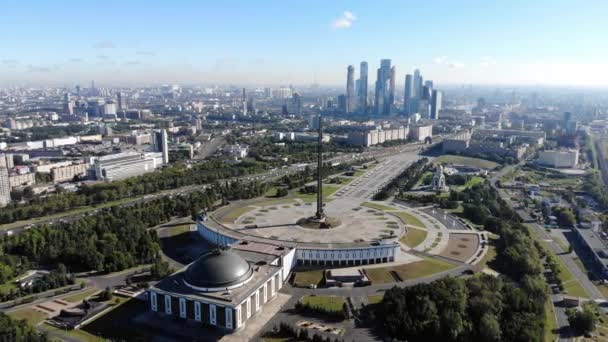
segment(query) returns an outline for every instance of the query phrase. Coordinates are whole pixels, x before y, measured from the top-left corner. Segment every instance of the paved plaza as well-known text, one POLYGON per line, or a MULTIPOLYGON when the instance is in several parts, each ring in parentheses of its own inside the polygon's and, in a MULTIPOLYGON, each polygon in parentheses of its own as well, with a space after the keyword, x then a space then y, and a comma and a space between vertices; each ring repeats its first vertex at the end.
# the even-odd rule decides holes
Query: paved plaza
POLYGON ((302 227, 296 224, 297 219, 314 216, 316 206, 300 201, 286 204, 257 207, 240 216, 234 224, 225 225, 246 234, 285 241, 320 243, 354 243, 368 241, 375 241, 380 239, 393 237, 398 239, 404 232, 404 224, 397 218, 382 211, 361 206, 361 201, 357 199, 345 198, 338 201, 327 202, 324 209, 326 214, 339 220, 338 225, 329 229, 315 229, 302 227))

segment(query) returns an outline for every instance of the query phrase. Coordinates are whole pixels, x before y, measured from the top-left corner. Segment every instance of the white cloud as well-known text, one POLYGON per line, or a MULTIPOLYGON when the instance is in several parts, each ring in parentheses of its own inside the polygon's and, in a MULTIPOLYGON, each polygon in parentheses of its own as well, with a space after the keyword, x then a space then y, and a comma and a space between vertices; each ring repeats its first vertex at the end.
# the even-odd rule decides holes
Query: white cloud
POLYGON ((442 56, 434 58, 434 63, 437 64, 444 64, 446 62, 447 58, 447 56, 442 56))
POLYGON ((465 66, 466 65, 461 62, 457 61, 452 61, 447 65, 451 68, 456 69, 464 68, 465 66))
POLYGON ((348 11, 344 11, 342 15, 338 18, 333 21, 331 26, 335 29, 344 29, 349 28, 351 27, 353 23, 357 18, 352 12, 348 11))

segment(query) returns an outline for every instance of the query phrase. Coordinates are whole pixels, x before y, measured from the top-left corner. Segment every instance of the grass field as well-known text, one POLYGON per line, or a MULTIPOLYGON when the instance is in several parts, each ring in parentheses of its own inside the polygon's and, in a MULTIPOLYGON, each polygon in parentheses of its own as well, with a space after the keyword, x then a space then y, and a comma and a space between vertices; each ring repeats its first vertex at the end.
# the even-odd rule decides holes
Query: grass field
POLYGON ((558 264, 559 273, 563 283, 564 288, 564 292, 569 295, 574 296, 589 298, 588 294, 585 290, 580 284, 579 282, 572 274, 568 269, 563 262, 559 257, 555 257, 555 260, 557 260, 558 264))
POLYGON ((370 295, 366 298, 368 298, 368 303, 371 304, 377 304, 381 302, 383 298, 383 295, 370 295))
POLYGON ((402 237, 401 237, 400 241, 406 245, 412 248, 417 246, 422 243, 425 239, 427 235, 427 231, 426 230, 416 229, 412 228, 414 229, 408 229, 406 234, 402 237))
POLYGON ((242 207, 238 207, 233 209, 226 215, 222 218, 222 221, 225 222, 233 223, 242 215, 254 209, 254 207, 249 206, 246 206, 242 207))
MULTIPOLYGON (((323 185, 322 187, 323 195, 323 199, 325 200, 331 195, 337 191, 340 187, 338 186, 323 185)), ((309 194, 305 193, 301 193, 297 190, 294 194, 295 197, 299 198, 304 201, 315 201, 316 199, 317 194, 315 193, 309 194)))
POLYGON ((395 212, 391 214, 393 214, 400 218, 403 221, 407 224, 422 228, 426 228, 426 226, 416 217, 406 212, 395 212))
POLYGON ((28 323, 32 325, 36 325, 41 322, 45 320, 48 316, 44 313, 30 308, 22 309, 8 313, 12 318, 20 320, 25 319, 28 323))
POLYGON ((557 324, 554 309, 552 304, 549 299, 545 303, 545 333, 544 342, 552 342, 556 341, 559 336, 556 332, 557 328, 557 324))
POLYGON ((389 206, 377 203, 369 202, 364 202, 360 205, 363 206, 379 210, 386 211, 394 211, 398 209, 389 206))
POLYGON ((307 286, 311 284, 320 285, 323 279, 323 270, 312 270, 310 271, 295 272, 295 277, 294 284, 297 286, 307 286))
POLYGON ((17 288, 15 283, 14 280, 10 280, 5 283, 0 285, 0 293, 9 293, 12 289, 16 289, 17 288))
POLYGON ((91 296, 96 293, 100 291, 96 289, 89 289, 79 293, 68 296, 62 298, 67 301, 77 303, 75 302, 80 302, 84 299, 91 296))
POLYGON ((435 163, 440 163, 455 164, 476 167, 486 169, 492 169, 496 168, 499 164, 494 162, 482 159, 461 156, 451 155, 443 155, 432 161, 435 163))
POLYGON ((189 223, 185 223, 187 224, 182 224, 168 228, 168 233, 164 236, 168 237, 171 237, 190 232, 190 228, 191 224, 189 223))
POLYGON ((493 240, 489 240, 488 250, 484 256, 478 264, 479 266, 484 267, 488 267, 488 263, 491 263, 495 258, 497 254, 495 245, 494 244, 493 240))
POLYGON ((377 284, 386 283, 395 281, 390 272, 393 271, 397 273, 403 280, 407 280, 425 277, 441 272, 446 271, 453 268, 453 265, 434 259, 426 258, 423 260, 407 264, 391 267, 371 268, 367 268, 366 272, 373 284, 377 284))
POLYGON ((301 303, 303 304, 322 309, 328 312, 341 312, 346 301, 341 297, 329 296, 319 296, 309 295, 301 298, 301 303))

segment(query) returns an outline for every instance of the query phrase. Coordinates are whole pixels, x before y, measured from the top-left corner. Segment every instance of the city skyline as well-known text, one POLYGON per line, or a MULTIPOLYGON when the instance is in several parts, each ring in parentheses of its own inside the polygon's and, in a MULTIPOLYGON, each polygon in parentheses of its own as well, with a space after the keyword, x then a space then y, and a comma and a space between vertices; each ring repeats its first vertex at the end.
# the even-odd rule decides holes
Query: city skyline
MULTIPOLYGON (((372 70, 378 68, 380 59, 391 59, 397 70, 424 69, 428 77, 441 84, 492 84, 503 85, 608 86, 608 48, 601 44, 601 14, 608 4, 598 1, 574 7, 566 1, 553 1, 550 7, 537 3, 490 3, 471 1, 461 4, 442 2, 431 4, 386 2, 382 4, 337 2, 299 4, 275 2, 263 5, 236 2, 232 5, 184 1, 176 5, 164 4, 151 8, 142 2, 89 2, 82 4, 69 1, 56 4, 10 1, 0 14, 0 30, 20 33, 5 35, 0 56, 0 85, 44 84, 53 85, 87 84, 93 78, 101 84, 120 85, 137 85, 153 83, 222 84, 318 84, 333 86, 343 84, 343 66, 367 60, 372 70), (108 22, 91 20, 94 13, 104 14, 108 22), (121 11, 108 11, 119 6, 121 11), (405 17, 409 25, 401 25, 405 17), (122 22, 130 25, 113 25, 122 22)), ((396 77, 396 87, 403 87, 404 77, 396 77)), ((374 84, 376 76, 372 71, 368 83, 374 84)))

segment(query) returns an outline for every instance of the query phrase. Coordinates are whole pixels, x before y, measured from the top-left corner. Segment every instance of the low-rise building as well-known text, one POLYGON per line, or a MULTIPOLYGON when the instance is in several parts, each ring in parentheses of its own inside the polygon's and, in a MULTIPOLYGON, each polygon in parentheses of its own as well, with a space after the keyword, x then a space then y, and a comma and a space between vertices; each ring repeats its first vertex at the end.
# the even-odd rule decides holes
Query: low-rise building
POLYGON ((20 186, 30 186, 34 184, 35 184, 35 174, 33 173, 17 174, 18 173, 9 175, 9 184, 11 189, 13 189, 20 186))
POLYGON ((579 149, 572 149, 570 150, 551 150, 539 151, 539 155, 538 162, 539 164, 555 168, 574 168, 578 165, 579 153, 579 149))
POLYGON ((69 181, 73 180, 75 176, 82 177, 86 175, 90 165, 87 163, 82 163, 80 164, 76 164, 54 168, 51 171, 52 179, 54 183, 69 181))
POLYGON ((426 125, 414 125, 410 126, 409 132, 410 138, 416 141, 427 141, 432 138, 432 130, 433 126, 432 124, 428 124, 426 125))
POLYGON ((98 180, 105 180, 112 181, 140 175, 153 171, 163 165, 163 160, 162 153, 158 152, 147 153, 129 152, 120 153, 96 158, 93 169, 95 176, 98 180))

